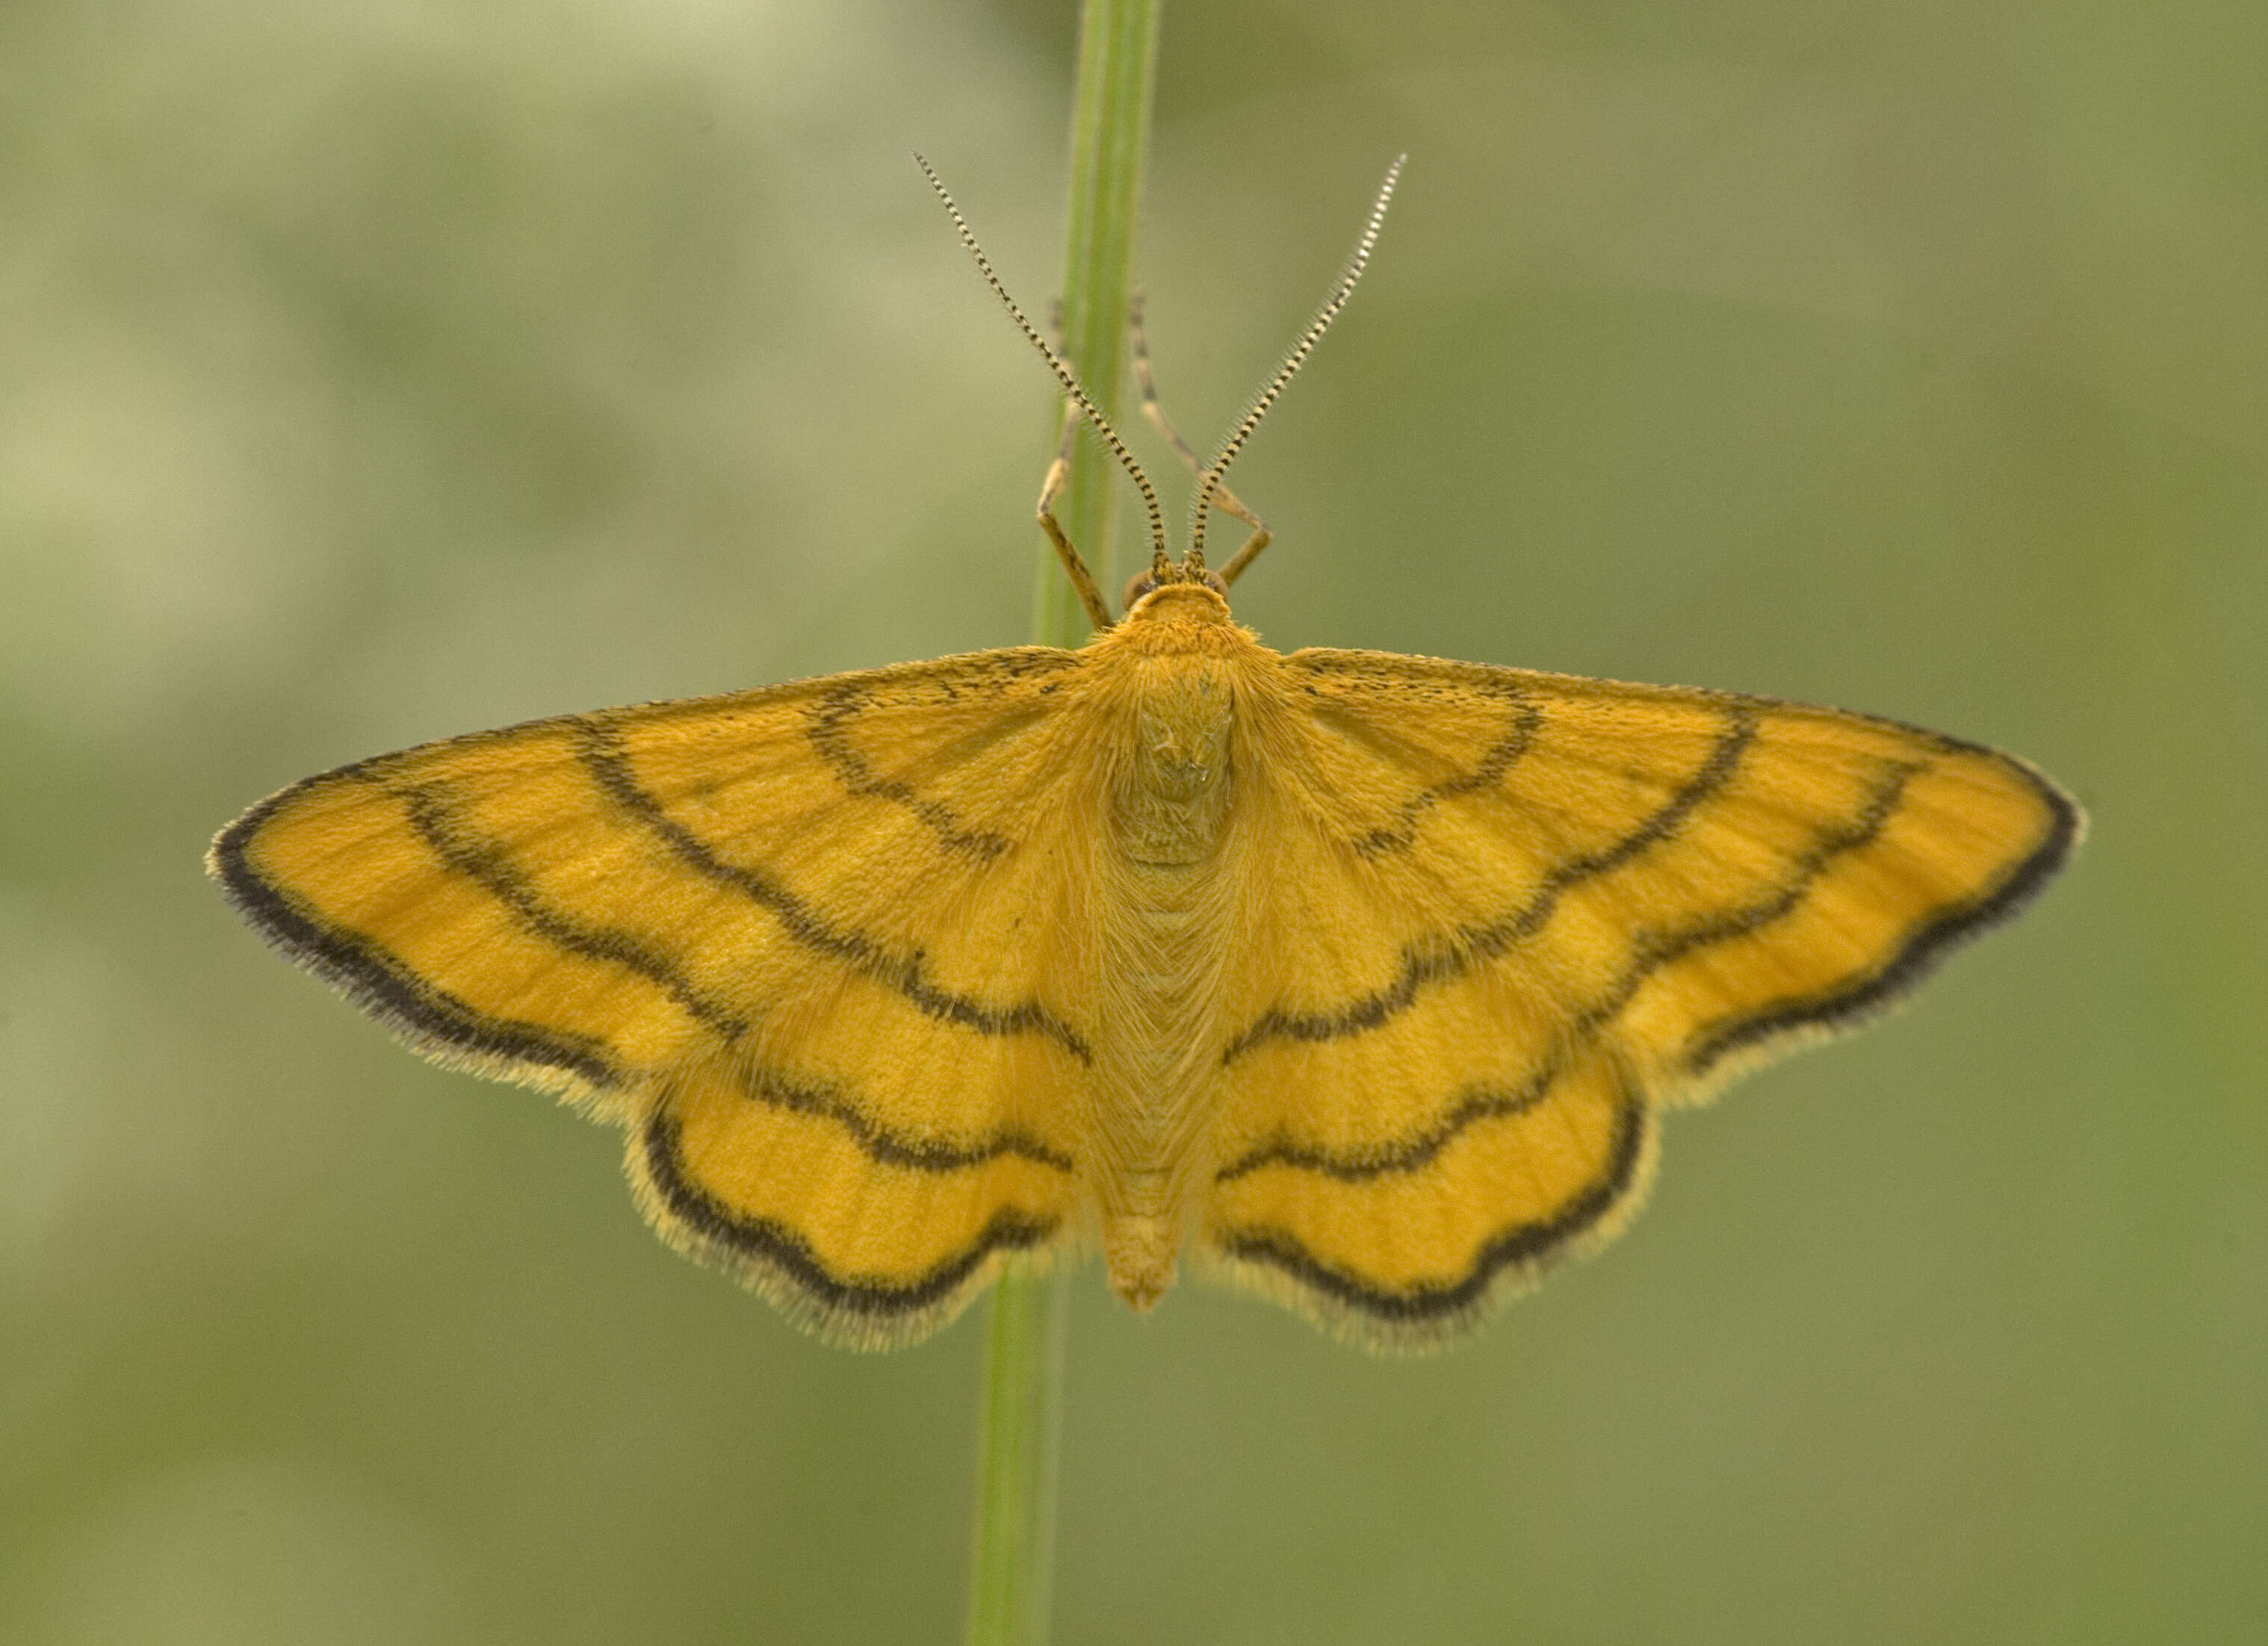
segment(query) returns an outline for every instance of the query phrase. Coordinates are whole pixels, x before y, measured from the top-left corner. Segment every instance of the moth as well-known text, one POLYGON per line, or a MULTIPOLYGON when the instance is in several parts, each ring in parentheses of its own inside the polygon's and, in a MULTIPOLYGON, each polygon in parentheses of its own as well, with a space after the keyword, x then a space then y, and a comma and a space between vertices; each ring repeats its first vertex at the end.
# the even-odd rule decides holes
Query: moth
POLYGON ((1167 1292, 1183 1257, 1373 1348, 1425 1348, 1465 1331, 1557 1259, 1609 1238, 1645 1194, 1664 1109, 1704 1099, 1733 1074, 1863 1020, 1911 989, 1955 944, 2018 911, 2068 857, 2083 818, 2060 788, 2016 757, 1896 721, 1726 692, 1635 685, 1368 650, 1270 650, 1231 616, 1226 592, 1269 534, 1221 482, 1229 462, 1353 290, 1394 186, 1391 173, 1339 285, 1220 454, 1199 470, 1188 552, 1171 558, 1151 484, 1061 358, 1014 306, 947 198, 978 268, 1148 500, 1153 557, 1115 618, 1051 514, 1059 458, 1038 511, 1097 631, 1078 650, 1019 646, 694 699, 549 718, 366 759, 284 789, 220 834, 209 868, 252 926, 431 1059, 555 1092, 623 1130, 637 1201, 669 1244, 732 1275, 827 1340, 869 1348, 909 1343, 941 1326, 1010 1260, 1057 1261, 1099 1247, 1112 1289, 1138 1311, 1167 1292), (1204 515, 1218 503, 1255 528, 1219 574, 1203 558, 1204 515))

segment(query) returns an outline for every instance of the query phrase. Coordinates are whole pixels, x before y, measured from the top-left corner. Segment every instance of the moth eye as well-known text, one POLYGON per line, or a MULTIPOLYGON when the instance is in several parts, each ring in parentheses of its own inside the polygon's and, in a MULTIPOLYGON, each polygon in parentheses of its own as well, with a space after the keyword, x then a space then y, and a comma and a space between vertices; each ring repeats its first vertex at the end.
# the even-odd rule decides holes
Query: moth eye
POLYGON ((1129 610, 1142 598, 1157 587, 1155 577, 1151 572, 1144 571, 1136 574, 1130 577, 1124 587, 1122 599, 1122 610, 1129 610))

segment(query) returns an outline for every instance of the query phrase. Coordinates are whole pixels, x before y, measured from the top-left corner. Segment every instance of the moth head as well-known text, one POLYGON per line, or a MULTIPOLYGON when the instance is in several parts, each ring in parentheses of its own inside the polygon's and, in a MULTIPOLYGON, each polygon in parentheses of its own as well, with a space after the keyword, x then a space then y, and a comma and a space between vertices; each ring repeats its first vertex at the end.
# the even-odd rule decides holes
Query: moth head
POLYGON ((1161 569, 1154 566, 1137 573, 1127 581, 1122 594, 1122 610, 1130 614, 1140 600, 1160 587, 1171 584, 1200 583, 1226 599, 1228 586, 1219 574, 1207 568, 1190 569, 1182 564, 1169 562, 1161 569))

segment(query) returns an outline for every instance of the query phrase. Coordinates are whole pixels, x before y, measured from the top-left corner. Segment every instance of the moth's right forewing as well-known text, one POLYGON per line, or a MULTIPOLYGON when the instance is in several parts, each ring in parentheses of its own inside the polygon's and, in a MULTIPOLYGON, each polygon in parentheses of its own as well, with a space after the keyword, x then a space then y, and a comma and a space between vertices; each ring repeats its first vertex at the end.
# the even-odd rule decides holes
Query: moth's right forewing
POLYGON ((1422 1344, 1477 1318, 1487 1300, 1565 1249, 1610 1231, 1644 1186, 1653 1108, 1701 1089, 1710 1075, 1847 1022, 1911 985, 1952 943, 2017 908, 2060 863, 2078 830, 2077 810, 2047 780, 2014 759, 1884 720, 1731 694, 1635 686, 1376 653, 1307 651, 1284 660, 1286 707, 1260 728, 1253 805, 1270 810, 1270 874, 1253 880, 1248 987, 1220 1050, 1226 1091, 1207 1241, 1234 1269, 1378 1341, 1422 1344))

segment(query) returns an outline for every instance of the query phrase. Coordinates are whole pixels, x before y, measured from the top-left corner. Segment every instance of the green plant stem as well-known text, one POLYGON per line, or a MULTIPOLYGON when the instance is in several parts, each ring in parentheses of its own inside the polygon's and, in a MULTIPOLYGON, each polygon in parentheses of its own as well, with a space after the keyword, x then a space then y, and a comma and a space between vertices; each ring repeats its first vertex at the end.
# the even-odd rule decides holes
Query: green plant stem
MULTIPOLYGON (((1128 299, 1152 94, 1160 0, 1084 0, 1073 116, 1065 273, 1062 294, 1062 328, 1065 355, 1098 407, 1116 423, 1128 351, 1128 299)), ((1108 598, 1116 593, 1113 547, 1117 467, 1097 441, 1080 437, 1057 515, 1108 598)), ((1038 544, 1033 640, 1067 646, 1084 639, 1087 628, 1083 612, 1047 544, 1038 544)))
MULTIPOLYGON (((988 1316, 966 1638, 970 1646, 1043 1646, 1048 1635, 1053 1569, 1056 1487, 1064 1356, 1067 1276, 1030 1274, 1013 1264, 994 1289, 988 1316)), ((1067 357, 1099 407, 1116 421, 1125 364, 1131 256, 1153 88, 1160 0, 1084 0, 1074 102, 1063 332, 1067 357)), ((1114 589, 1112 533, 1116 468, 1098 442, 1079 439, 1057 515, 1107 593, 1114 589)), ((1049 548, 1039 547, 1032 639, 1041 644, 1071 645, 1086 637, 1085 614, 1049 548)))
POLYGON ((1047 1637, 1052 1575, 1057 1462, 1064 1355, 1065 1277, 1012 1272, 998 1281, 989 1304, 982 1398, 976 1497, 966 1637, 971 1646, 1041 1646, 1047 1637))

